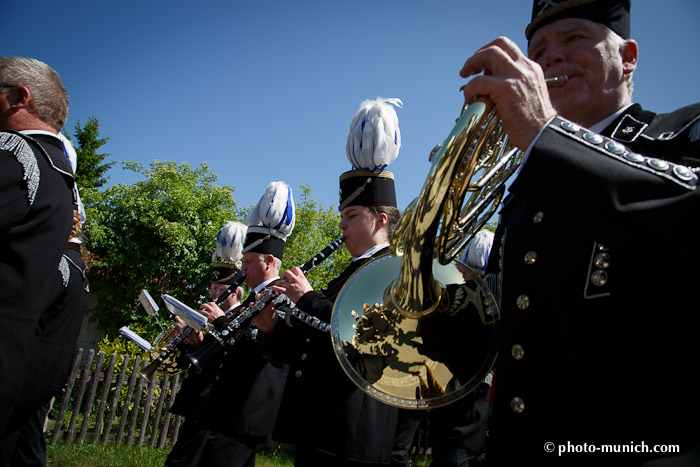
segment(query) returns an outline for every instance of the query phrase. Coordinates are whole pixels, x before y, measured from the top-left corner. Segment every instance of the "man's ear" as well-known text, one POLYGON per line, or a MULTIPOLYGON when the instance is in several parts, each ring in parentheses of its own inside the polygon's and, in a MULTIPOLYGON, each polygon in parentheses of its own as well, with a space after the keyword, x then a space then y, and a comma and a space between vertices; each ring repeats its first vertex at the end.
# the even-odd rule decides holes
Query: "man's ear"
POLYGON ((623 70, 624 74, 629 74, 635 71, 637 65, 638 53, 638 46, 635 40, 629 39, 625 41, 625 45, 622 47, 621 52, 623 70))
POLYGON ((28 107, 30 102, 31 94, 29 90, 26 86, 17 86, 12 88, 12 91, 9 96, 8 99, 12 107, 17 108, 23 108, 28 107))

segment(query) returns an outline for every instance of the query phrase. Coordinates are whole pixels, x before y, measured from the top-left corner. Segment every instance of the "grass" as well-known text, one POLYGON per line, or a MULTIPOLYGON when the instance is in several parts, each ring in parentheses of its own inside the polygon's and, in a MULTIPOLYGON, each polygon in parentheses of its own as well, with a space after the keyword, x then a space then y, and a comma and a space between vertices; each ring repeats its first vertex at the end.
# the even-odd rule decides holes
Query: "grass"
POLYGON ((71 445, 59 444, 55 446, 47 445, 47 466, 66 467, 101 467, 134 466, 144 467, 155 466, 162 467, 170 448, 154 449, 148 447, 118 446, 112 443, 104 444, 75 444, 71 445))
MULTIPOLYGON (((59 444, 55 446, 47 445, 47 466, 56 467, 146 467, 156 466, 162 467, 171 448, 153 449, 149 447, 119 446, 113 443, 103 444, 75 444, 71 445, 59 444)), ((273 453, 264 451, 257 454, 255 467, 293 467, 293 457, 289 454, 283 452, 273 453)), ((430 459, 425 456, 418 456, 411 461, 411 467, 427 467, 430 463, 430 459)))
MULTIPOLYGON (((47 445, 47 466, 56 467, 149 467, 162 467, 171 448, 153 449, 149 447, 119 446, 113 443, 103 444, 87 444, 79 445, 74 443, 70 446, 59 444, 55 446, 47 445)), ((261 451, 256 458, 256 467, 293 467, 293 459, 290 455, 283 453, 274 454, 261 451)))

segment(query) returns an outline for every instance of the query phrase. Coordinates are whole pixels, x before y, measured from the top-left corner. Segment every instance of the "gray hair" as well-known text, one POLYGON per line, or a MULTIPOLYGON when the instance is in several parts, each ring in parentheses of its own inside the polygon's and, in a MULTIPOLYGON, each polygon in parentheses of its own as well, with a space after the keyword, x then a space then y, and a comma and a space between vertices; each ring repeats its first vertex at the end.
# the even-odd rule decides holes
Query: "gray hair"
MULTIPOLYGON (((273 259, 273 263, 274 267, 278 270, 282 267, 281 266, 282 261, 278 258, 273 255, 272 254, 273 259)), ((266 260, 267 254, 265 254, 259 253, 260 259, 260 260, 264 262, 266 260)))
POLYGON ((63 128, 67 120, 69 101, 67 89, 56 71, 46 64, 38 60, 24 57, 5 56, 0 58, 0 85, 5 88, 24 86, 30 90, 30 112, 42 121, 52 127, 58 132, 63 128))
MULTIPOLYGON (((606 41, 607 46, 611 52, 622 53, 627 44, 629 40, 624 39, 616 33, 607 27, 602 25, 605 30, 607 34, 606 41)), ((631 71, 626 77, 628 92, 631 99, 634 88, 633 78, 633 74, 631 71)))

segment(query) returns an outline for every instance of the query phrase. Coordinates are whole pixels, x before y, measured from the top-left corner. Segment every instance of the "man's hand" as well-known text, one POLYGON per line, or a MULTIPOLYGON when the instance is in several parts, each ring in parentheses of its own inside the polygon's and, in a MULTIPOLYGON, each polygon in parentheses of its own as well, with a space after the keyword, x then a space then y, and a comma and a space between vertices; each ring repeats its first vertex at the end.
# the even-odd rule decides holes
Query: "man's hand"
POLYGON ((201 309, 199 311, 202 315, 206 316, 209 323, 211 323, 217 318, 225 315, 219 306, 214 302, 208 302, 210 303, 205 303, 201 305, 201 309))
MULTIPOLYGON (((203 332, 192 332, 184 341, 196 348, 201 347, 203 340, 203 332)), ((182 334, 187 327, 188 327, 186 323, 179 318, 180 317, 175 316, 175 325, 177 329, 179 334, 182 334)))
POLYGON ((278 316, 271 303, 254 317, 252 319, 257 328, 261 331, 267 335, 271 335, 278 319, 278 316))
POLYGON ((305 275, 299 267, 294 267, 294 268, 287 270, 283 273, 283 281, 276 282, 272 287, 272 289, 287 296, 295 303, 299 301, 304 294, 313 290, 305 275))
POLYGON ((557 114, 550 101, 548 89, 541 67, 535 62, 528 59, 513 41, 505 37, 499 37, 479 50, 466 61, 459 75, 465 78, 483 73, 469 81, 462 89, 467 103, 477 96, 487 96, 494 102, 503 126, 511 141, 520 149, 525 151, 547 122, 557 114))

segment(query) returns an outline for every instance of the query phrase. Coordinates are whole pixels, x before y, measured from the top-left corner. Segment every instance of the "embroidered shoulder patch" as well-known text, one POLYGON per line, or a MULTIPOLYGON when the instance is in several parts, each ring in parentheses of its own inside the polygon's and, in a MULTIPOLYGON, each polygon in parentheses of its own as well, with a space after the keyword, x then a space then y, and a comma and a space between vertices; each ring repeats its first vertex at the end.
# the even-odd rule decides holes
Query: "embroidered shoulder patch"
POLYGON ((58 270, 61 275, 63 287, 66 288, 68 285, 70 278, 70 270, 68 262, 64 254, 61 259, 59 263, 58 270))
POLYGON ((27 142, 21 137, 12 133, 0 132, 0 150, 4 150, 12 153, 23 168, 23 178, 26 182, 29 205, 33 204, 40 181, 40 172, 35 154, 27 142))

